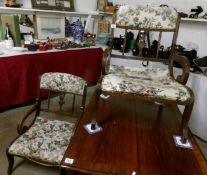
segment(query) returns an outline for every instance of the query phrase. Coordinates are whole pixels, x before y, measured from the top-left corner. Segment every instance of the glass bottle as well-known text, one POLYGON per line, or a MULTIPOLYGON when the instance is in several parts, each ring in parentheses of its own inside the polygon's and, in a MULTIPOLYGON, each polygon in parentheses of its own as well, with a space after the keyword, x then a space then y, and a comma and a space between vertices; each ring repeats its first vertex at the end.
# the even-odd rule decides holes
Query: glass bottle
POLYGON ((4 25, 6 26, 5 33, 5 40, 7 40, 12 39, 12 35, 9 29, 9 24, 7 23, 4 25))
POLYGON ((9 25, 10 24, 6 23, 5 38, 5 45, 7 49, 11 49, 14 45, 14 44, 13 40, 12 35, 9 29, 9 25))

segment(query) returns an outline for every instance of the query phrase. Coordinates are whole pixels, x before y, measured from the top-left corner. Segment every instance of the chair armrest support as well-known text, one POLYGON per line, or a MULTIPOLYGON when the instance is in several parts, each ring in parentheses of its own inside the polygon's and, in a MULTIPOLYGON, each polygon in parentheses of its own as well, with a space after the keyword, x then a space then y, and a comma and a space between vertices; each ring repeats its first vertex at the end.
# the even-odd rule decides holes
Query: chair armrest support
POLYGON ((169 64, 171 64, 170 73, 174 78, 173 73, 173 61, 175 61, 181 65, 182 69, 182 75, 178 75, 176 78, 176 82, 177 81, 182 84, 184 85, 186 84, 189 77, 190 67, 190 63, 187 57, 175 54, 171 57, 172 62, 169 64))
POLYGON ((104 75, 108 74, 109 68, 110 67, 111 55, 112 49, 110 48, 106 48, 104 51, 103 55, 102 66, 102 75, 104 75))
POLYGON ((17 129, 18 134, 20 135, 26 132, 31 126, 34 122, 36 118, 36 116, 40 113, 38 112, 40 107, 40 102, 38 102, 33 105, 33 106, 26 114, 22 116, 18 122, 17 129), (30 122, 29 126, 24 125, 24 123, 29 116, 31 116, 31 114, 35 111, 37 111, 35 116, 31 123, 30 122))

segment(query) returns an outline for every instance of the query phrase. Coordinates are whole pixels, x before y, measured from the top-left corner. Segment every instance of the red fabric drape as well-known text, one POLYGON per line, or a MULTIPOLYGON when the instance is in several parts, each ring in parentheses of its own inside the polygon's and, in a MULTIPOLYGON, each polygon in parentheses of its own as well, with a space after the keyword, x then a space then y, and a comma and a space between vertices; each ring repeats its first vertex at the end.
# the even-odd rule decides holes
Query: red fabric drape
POLYGON ((0 57, 0 90, 1 94, 0 99, 0 108, 22 103, 30 101, 35 99, 37 95, 38 83, 38 79, 40 75, 46 72, 63 72, 68 73, 79 76, 83 78, 90 84, 96 83, 100 76, 101 72, 101 67, 103 52, 101 48, 90 48, 88 49, 83 49, 60 51, 54 52, 40 53, 20 55, 4 57, 0 57))

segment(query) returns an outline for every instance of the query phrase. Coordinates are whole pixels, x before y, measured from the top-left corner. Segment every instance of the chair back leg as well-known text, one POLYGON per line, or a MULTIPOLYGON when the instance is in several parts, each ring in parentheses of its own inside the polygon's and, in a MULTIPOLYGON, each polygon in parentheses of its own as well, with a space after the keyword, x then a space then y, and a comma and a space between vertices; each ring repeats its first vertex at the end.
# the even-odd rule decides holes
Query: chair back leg
POLYGON ((193 107, 194 101, 190 104, 185 106, 185 107, 182 118, 181 125, 181 131, 182 135, 181 139, 182 138, 181 142, 183 143, 187 143, 186 142, 188 138, 188 124, 190 117, 193 107))
POLYGON ((84 112, 85 108, 86 99, 87 91, 87 85, 86 87, 85 85, 83 94, 82 99, 82 104, 80 108, 81 112, 84 112))

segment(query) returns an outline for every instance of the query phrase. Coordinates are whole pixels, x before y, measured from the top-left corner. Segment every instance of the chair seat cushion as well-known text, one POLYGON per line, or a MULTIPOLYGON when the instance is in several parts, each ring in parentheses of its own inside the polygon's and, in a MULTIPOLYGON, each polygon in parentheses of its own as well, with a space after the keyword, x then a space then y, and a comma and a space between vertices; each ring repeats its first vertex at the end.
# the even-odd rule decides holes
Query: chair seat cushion
POLYGON ((30 129, 22 135, 16 140, 13 143, 9 148, 9 153, 12 154, 20 156, 39 161, 41 161, 52 164, 57 165, 59 165, 68 146, 72 135, 73 133, 74 125, 76 124, 63 121, 53 120, 46 119, 41 117, 37 117, 34 123, 30 129))
POLYGON ((154 97, 165 100, 179 100, 184 102, 190 99, 190 93, 188 90, 184 85, 180 84, 174 80, 170 79, 156 80, 157 79, 152 80, 152 79, 137 78, 133 77, 133 78, 125 76, 121 76, 117 74, 109 74, 105 76, 104 77, 102 81, 101 87, 103 92, 118 93, 139 94, 143 96, 150 97, 148 96, 154 97))
POLYGON ((156 68, 140 67, 131 67, 116 65, 111 64, 109 68, 109 74, 113 74, 134 78, 132 77, 144 79, 157 80, 162 80, 171 79, 169 72, 169 69, 156 68))

